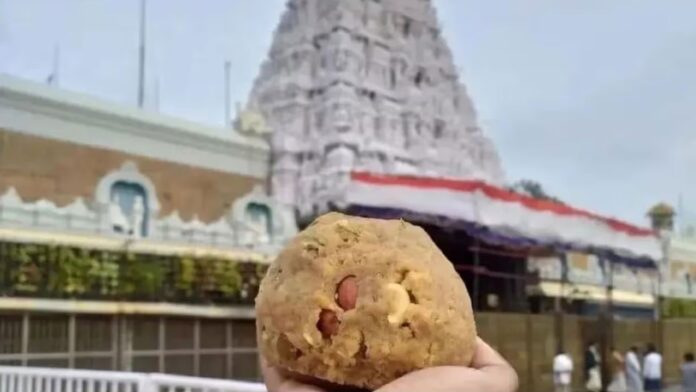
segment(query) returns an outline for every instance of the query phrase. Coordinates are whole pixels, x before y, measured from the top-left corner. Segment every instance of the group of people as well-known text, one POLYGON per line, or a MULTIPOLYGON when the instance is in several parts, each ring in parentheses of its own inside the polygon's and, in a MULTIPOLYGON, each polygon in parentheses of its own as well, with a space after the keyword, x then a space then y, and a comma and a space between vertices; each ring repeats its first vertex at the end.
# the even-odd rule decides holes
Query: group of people
MULTIPOLYGON (((611 349, 610 366, 612 378, 606 389, 607 392, 658 392, 662 390, 662 356, 657 350, 653 343, 647 345, 642 358, 637 347, 633 346, 624 354, 613 348, 611 349)), ((584 357, 584 371, 585 389, 590 392, 598 392, 602 390, 601 359, 596 343, 590 343, 587 347, 584 357)), ((560 349, 553 362, 554 382, 556 392, 571 392, 573 365, 572 357, 560 349)), ((681 366, 683 392, 696 392, 696 362, 692 353, 685 353, 684 362, 681 366)))

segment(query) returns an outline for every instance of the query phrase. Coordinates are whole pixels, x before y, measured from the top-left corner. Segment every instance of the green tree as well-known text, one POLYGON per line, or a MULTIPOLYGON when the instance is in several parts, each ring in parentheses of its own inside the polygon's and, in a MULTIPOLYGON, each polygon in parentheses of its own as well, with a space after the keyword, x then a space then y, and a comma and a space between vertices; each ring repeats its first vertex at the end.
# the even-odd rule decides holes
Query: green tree
POLYGON ((523 179, 518 181, 511 186, 510 190, 516 193, 525 195, 537 199, 542 200, 546 200, 564 204, 561 200, 556 197, 549 194, 543 187, 539 182, 532 180, 527 179, 523 179))

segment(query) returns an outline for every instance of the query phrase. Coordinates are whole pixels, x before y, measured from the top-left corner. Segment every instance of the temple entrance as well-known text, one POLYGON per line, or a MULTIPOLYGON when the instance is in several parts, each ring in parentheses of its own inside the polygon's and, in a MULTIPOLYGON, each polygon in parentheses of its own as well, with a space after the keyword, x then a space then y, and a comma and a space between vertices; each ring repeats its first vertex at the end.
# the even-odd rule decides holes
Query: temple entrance
POLYGON ((453 264, 465 283, 469 292, 475 310, 515 312, 526 312, 528 308, 526 292, 527 277, 525 253, 487 244, 473 237, 464 230, 458 229, 450 229, 428 224, 421 224, 444 254, 453 264))

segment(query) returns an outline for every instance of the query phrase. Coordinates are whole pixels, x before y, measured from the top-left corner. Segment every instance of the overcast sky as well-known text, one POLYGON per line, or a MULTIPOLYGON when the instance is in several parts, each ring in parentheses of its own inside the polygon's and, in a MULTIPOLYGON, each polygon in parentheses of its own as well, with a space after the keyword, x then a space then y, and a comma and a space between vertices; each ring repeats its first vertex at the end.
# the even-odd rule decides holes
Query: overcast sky
MULTIPOLYGON (((548 191, 571 204, 645 225, 645 212, 653 203, 662 200, 676 204, 681 193, 686 217, 696 217, 696 0, 435 0, 446 36, 478 110, 483 128, 497 145, 510 181, 525 177, 540 181, 548 191)), ((232 102, 244 101, 268 47, 286 0, 148 0, 148 94, 152 106, 156 80, 159 84, 159 110, 192 120, 221 125, 224 117, 223 65, 226 58, 232 60, 232 102)), ((42 82, 51 72, 54 47, 60 46, 60 86, 67 89, 85 92, 122 103, 136 104, 139 0, 0 0, 0 71, 42 82)))

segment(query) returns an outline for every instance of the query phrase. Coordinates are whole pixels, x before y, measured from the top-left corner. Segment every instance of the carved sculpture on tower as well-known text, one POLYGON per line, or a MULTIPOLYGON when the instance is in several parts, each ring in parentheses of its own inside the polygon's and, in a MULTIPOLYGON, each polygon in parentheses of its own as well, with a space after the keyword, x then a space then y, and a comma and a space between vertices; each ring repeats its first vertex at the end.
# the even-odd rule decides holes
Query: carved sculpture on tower
POLYGON ((460 83, 451 53, 441 34, 434 7, 430 0, 393 0, 371 1, 343 0, 290 0, 279 24, 268 56, 253 87, 248 104, 250 109, 262 113, 272 131, 271 191, 280 201, 296 207, 301 216, 308 217, 324 211, 340 200, 348 184, 351 171, 463 179, 479 179, 496 184, 503 183, 504 176, 495 147, 478 126, 475 110, 464 86, 460 83))

